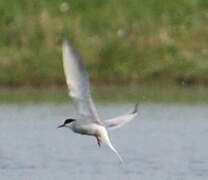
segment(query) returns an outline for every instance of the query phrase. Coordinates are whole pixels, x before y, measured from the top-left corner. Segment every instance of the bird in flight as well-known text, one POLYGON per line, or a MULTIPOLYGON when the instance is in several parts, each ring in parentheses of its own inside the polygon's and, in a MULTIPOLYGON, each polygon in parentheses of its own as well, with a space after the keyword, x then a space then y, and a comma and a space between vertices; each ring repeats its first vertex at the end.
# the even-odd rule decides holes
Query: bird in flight
POLYGON ((69 94, 75 102, 78 112, 79 117, 75 119, 71 118, 66 119, 62 125, 57 127, 59 128, 65 127, 70 129, 74 132, 84 135, 94 136, 96 138, 99 148, 102 144, 106 144, 118 157, 121 162, 123 161, 122 158, 118 152, 113 146, 110 140, 107 129, 114 129, 120 127, 135 118, 138 114, 138 102, 135 106, 133 110, 128 113, 114 118, 101 121, 97 112, 95 105, 91 96, 90 88, 90 84, 88 74, 80 56, 76 50, 73 47, 69 41, 65 39, 63 43, 62 49, 63 57, 63 64, 64 72, 69 92, 69 94))

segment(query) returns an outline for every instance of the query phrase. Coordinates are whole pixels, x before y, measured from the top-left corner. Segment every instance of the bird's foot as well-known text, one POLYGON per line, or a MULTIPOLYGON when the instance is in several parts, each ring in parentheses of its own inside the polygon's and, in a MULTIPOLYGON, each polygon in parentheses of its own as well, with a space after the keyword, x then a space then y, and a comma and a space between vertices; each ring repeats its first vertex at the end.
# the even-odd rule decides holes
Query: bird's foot
POLYGON ((95 136, 97 140, 97 143, 100 148, 101 145, 101 141, 99 137, 97 136, 95 136))

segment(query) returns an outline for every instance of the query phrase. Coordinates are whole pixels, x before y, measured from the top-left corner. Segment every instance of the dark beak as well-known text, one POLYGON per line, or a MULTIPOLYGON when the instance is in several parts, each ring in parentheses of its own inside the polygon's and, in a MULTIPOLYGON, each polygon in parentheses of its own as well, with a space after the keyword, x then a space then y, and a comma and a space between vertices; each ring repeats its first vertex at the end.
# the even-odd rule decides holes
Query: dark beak
POLYGON ((65 127, 65 124, 63 124, 59 126, 56 128, 60 128, 65 127))

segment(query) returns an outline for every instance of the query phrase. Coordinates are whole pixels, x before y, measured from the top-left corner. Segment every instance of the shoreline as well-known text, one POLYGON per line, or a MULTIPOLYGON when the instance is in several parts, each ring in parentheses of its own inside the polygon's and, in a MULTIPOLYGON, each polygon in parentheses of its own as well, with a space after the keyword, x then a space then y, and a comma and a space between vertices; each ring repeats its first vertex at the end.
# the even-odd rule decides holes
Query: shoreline
MULTIPOLYGON (((135 87, 130 86, 126 87, 122 86, 98 86, 94 85, 92 88, 92 95, 94 100, 100 102, 145 102, 175 103, 208 103, 208 88, 204 87, 193 87, 189 88, 181 87, 149 87, 145 86, 135 87)), ((67 87, 63 86, 59 87, 55 86, 49 87, 37 87, 25 86, 23 87, 1 87, 0 92, 0 104, 9 103, 51 103, 49 102, 60 103, 69 102, 72 100, 68 96, 67 87)))

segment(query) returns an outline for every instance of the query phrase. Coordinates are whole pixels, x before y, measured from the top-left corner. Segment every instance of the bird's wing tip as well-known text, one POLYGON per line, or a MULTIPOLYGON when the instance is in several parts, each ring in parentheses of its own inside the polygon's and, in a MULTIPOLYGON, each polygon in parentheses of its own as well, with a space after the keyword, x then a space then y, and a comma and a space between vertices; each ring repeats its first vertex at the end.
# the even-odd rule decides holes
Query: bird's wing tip
POLYGON ((137 102, 134 107, 133 111, 131 113, 133 114, 138 112, 138 110, 139 102, 137 102))
POLYGON ((64 46, 66 45, 70 45, 70 40, 69 42, 68 38, 64 37, 62 41, 64 46))
POLYGON ((71 51, 75 54, 78 54, 78 51, 77 53, 73 46, 70 40, 67 39, 69 38, 63 38, 62 42, 62 46, 63 50, 66 49, 70 50, 71 51))

